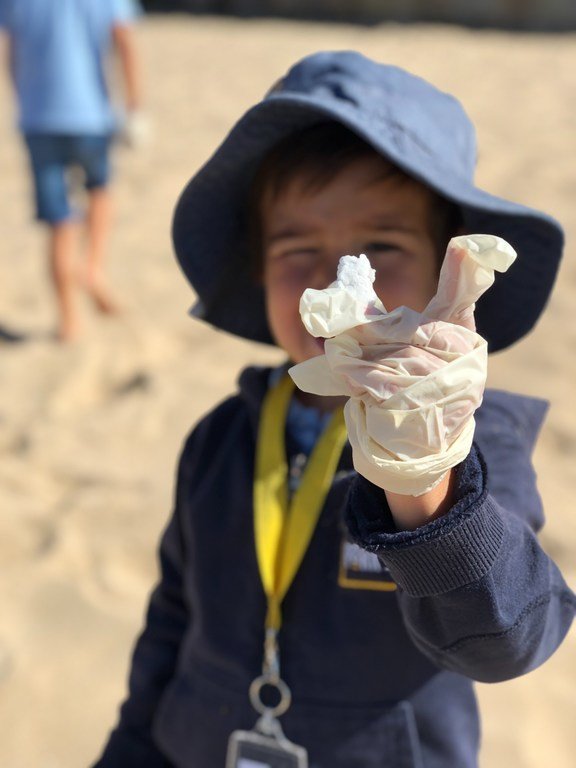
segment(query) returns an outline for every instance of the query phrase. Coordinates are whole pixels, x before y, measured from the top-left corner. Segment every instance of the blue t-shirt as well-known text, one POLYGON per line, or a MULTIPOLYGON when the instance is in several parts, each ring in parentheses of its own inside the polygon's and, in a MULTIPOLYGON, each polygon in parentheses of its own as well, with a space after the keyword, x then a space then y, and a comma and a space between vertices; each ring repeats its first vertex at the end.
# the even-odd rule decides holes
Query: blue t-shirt
POLYGON ((7 31, 12 43, 15 83, 19 109, 19 126, 23 132, 100 134, 110 132, 114 126, 114 117, 105 77, 105 61, 111 45, 113 27, 130 21, 137 15, 133 0, 0 0, 0 25, 7 31))

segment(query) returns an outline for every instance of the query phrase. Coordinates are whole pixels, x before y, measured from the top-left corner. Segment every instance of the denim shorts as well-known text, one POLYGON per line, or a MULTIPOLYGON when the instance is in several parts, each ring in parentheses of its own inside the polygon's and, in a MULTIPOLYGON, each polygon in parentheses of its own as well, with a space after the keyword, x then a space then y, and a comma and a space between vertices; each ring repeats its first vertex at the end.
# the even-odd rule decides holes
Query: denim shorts
POLYGON ((69 171, 78 168, 82 173, 84 187, 89 190, 107 186, 110 174, 109 151, 111 139, 110 135, 70 135, 31 133, 24 136, 28 150, 34 182, 36 209, 36 215, 39 220, 54 223, 69 219, 72 215, 72 208, 70 200, 69 171))

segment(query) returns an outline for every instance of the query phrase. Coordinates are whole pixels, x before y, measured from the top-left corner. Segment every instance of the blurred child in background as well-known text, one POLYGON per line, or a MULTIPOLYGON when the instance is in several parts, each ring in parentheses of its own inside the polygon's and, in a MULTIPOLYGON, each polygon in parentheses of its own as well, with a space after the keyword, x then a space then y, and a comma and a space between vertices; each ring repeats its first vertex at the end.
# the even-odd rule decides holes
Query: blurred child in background
POLYGON ((112 52, 117 52, 123 77, 126 114, 125 127, 128 133, 137 131, 142 121, 140 76, 131 26, 136 14, 133 0, 0 0, 0 29, 6 33, 8 44, 8 65, 18 105, 18 124, 27 148, 34 185, 37 219, 47 224, 49 266, 57 300, 58 316, 57 337, 63 341, 73 340, 80 333, 75 291, 80 283, 100 312, 108 314, 117 310, 105 276, 104 264, 111 223, 110 174, 110 144, 118 125, 107 82, 107 69, 112 52), (75 263, 77 230, 76 217, 70 198, 70 172, 73 168, 81 171, 87 196, 85 258, 80 270, 75 263))

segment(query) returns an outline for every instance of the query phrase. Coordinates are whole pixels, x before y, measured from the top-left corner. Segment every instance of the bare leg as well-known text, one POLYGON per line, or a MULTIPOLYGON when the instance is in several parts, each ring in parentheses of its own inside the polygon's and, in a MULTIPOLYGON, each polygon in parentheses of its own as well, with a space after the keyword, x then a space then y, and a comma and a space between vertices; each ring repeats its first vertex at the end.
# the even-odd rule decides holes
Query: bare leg
POLYGON ((103 187, 90 190, 86 223, 87 227, 87 255, 85 287, 100 312, 108 314, 113 314, 117 312, 118 308, 109 292, 104 275, 104 264, 111 223, 111 197, 108 188, 103 187))
POLYGON ((78 336, 78 319, 74 299, 75 282, 73 268, 73 256, 76 225, 69 220, 50 225, 49 234, 49 259, 50 271, 56 295, 59 316, 58 333, 59 340, 68 341, 78 336))

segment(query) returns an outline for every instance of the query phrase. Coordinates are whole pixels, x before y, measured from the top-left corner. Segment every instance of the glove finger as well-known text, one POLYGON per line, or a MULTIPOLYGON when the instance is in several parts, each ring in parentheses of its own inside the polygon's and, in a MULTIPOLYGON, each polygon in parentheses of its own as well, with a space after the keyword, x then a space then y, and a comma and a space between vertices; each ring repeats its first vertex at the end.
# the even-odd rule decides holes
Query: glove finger
POLYGON ((325 355, 321 355, 307 360, 291 367, 288 372, 298 388, 303 391, 325 396, 336 396, 348 393, 341 379, 334 375, 327 362, 325 355))
POLYGON ((476 300, 494 283, 494 271, 505 272, 517 257, 514 249, 504 240, 496 236, 476 234, 453 238, 449 243, 440 274, 437 292, 425 309, 422 316, 424 322, 431 320, 441 320, 459 325, 471 330, 476 330, 473 313, 476 300))

